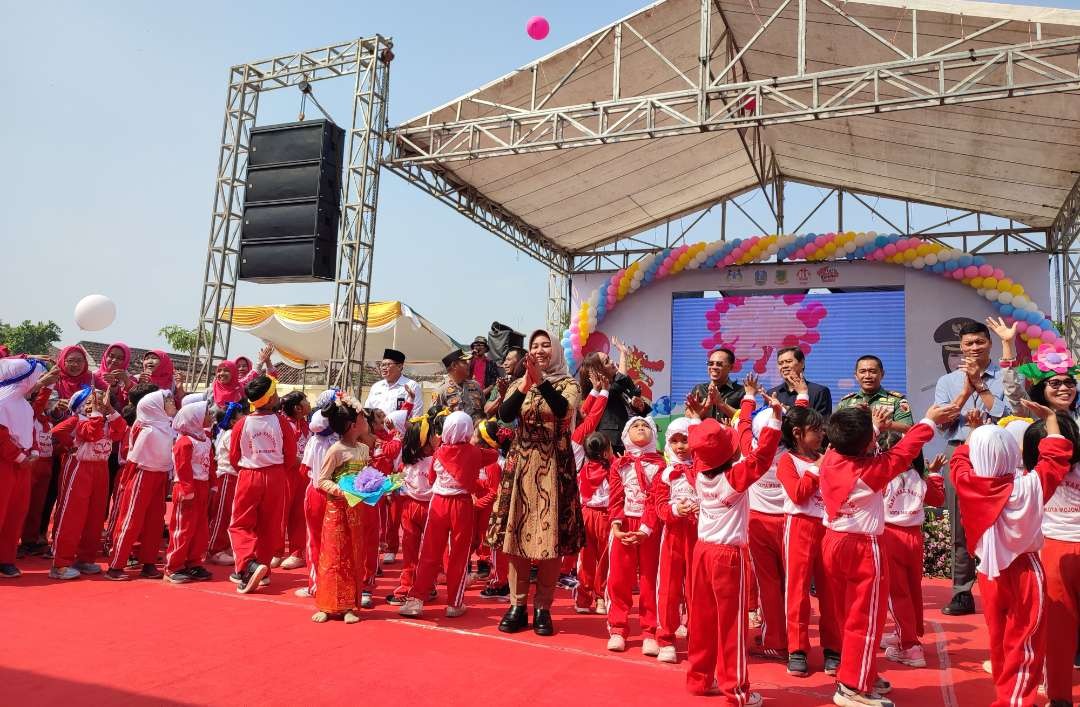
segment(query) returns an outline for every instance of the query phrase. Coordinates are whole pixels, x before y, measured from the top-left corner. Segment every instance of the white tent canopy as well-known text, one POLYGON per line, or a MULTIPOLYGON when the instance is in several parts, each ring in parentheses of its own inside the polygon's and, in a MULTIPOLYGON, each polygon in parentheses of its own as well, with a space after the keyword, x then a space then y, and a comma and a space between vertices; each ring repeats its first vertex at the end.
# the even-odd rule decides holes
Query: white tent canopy
MULTIPOLYGON (((274 345, 280 355, 291 363, 302 365, 326 361, 330 358, 332 325, 330 305, 271 305, 233 308, 231 317, 233 328, 252 335, 274 345)), ((443 370, 441 358, 452 349, 461 347, 452 337, 404 303, 395 301, 369 303, 365 363, 381 361, 384 349, 392 348, 406 353, 408 369, 417 374, 436 374, 443 370)), ((229 317, 229 311, 223 311, 223 317, 229 317)))

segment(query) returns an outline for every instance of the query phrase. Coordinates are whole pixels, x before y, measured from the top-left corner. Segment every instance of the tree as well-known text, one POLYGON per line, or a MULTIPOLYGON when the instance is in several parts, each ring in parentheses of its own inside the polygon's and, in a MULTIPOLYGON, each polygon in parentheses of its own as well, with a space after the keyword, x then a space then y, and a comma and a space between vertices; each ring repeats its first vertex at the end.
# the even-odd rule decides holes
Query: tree
MULTIPOLYGON (((163 336, 174 351, 190 355, 194 353, 197 346, 198 332, 196 329, 188 329, 178 325, 169 325, 162 328, 158 331, 158 335, 163 336)), ((204 339, 207 338, 204 333, 204 339)))
POLYGON ((62 330, 55 322, 51 321, 33 323, 29 320, 25 320, 19 324, 13 325, 0 321, 0 344, 6 346, 12 354, 28 354, 47 355, 51 345, 60 340, 62 336, 62 330))

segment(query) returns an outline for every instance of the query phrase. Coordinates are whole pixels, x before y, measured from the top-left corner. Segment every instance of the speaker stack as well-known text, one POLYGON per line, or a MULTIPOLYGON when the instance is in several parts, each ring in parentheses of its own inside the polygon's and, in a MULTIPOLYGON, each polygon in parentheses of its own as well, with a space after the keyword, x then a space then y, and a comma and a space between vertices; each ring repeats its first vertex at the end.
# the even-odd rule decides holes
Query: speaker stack
POLYGON ((335 279, 337 235, 340 218, 341 181, 345 131, 330 121, 317 120, 252 128, 240 245, 240 264, 238 276, 242 280, 262 283, 309 282, 335 279))

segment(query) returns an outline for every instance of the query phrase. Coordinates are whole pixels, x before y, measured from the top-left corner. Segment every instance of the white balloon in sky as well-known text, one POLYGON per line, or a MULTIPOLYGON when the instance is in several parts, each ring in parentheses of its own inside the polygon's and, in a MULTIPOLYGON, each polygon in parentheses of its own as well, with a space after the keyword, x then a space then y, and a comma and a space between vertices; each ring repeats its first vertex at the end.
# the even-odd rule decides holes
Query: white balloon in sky
POLYGON ((79 328, 86 331, 97 331, 105 328, 112 324, 116 316, 116 305, 110 298, 99 294, 93 294, 85 297, 77 303, 74 313, 74 319, 79 328))

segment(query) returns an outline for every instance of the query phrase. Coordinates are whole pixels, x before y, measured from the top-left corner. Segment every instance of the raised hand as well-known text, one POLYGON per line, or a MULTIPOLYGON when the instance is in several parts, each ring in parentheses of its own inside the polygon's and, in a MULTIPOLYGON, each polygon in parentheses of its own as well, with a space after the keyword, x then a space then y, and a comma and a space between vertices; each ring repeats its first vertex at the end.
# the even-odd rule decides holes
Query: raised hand
POLYGON ((959 413, 959 407, 953 403, 939 405, 933 405, 926 412, 925 417, 937 425, 944 425, 956 418, 959 413))
POLYGON ((269 362, 271 356, 275 349, 273 344, 268 343, 259 351, 258 358, 259 362, 265 365, 269 362))
POLYGON ((784 409, 783 405, 779 399, 764 392, 761 393, 766 403, 772 410, 775 419, 779 420, 782 419, 784 409))
POLYGON ((927 471, 930 473, 938 473, 945 465, 947 461, 947 456, 943 453, 938 453, 927 465, 927 471))
POLYGON ((1021 399, 1020 404, 1035 417, 1045 420, 1055 415, 1055 411, 1046 406, 1040 404, 1028 399, 1021 399))
POLYGON ((58 367, 54 367, 50 369, 38 379, 37 384, 41 387, 45 387, 50 385, 58 380, 62 370, 58 367))
POLYGON ((874 427, 879 430, 887 430, 892 417, 892 412, 882 407, 872 408, 871 413, 874 427))
POLYGON ((691 393, 687 395, 685 402, 686 409, 684 413, 686 417, 693 419, 703 419, 705 410, 707 405, 703 398, 698 398, 691 393))
POLYGON ((746 374, 743 381, 744 392, 746 396, 754 397, 759 390, 758 379, 757 375, 751 372, 746 374))
POLYGON ((987 317, 985 322, 989 329, 1004 342, 1010 342, 1014 340, 1017 334, 1017 324, 1015 321, 1011 326, 1007 325, 1001 317, 987 317))
POLYGON ((973 408, 964 413, 965 424, 972 429, 974 429, 985 424, 988 422, 986 414, 983 411, 973 408))

